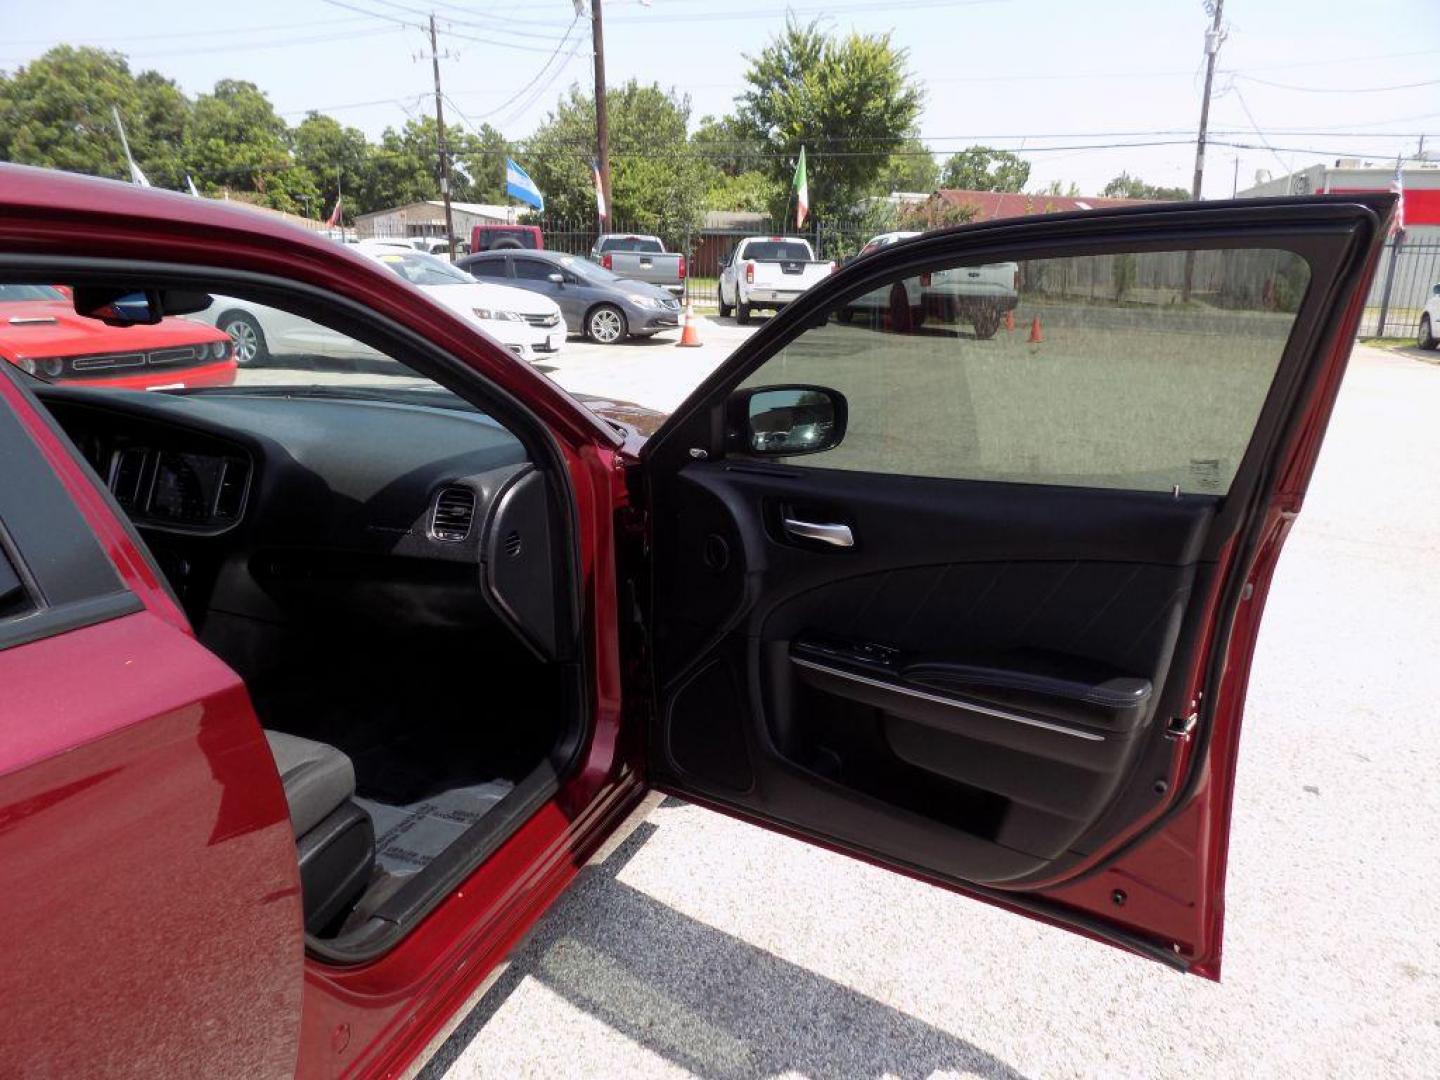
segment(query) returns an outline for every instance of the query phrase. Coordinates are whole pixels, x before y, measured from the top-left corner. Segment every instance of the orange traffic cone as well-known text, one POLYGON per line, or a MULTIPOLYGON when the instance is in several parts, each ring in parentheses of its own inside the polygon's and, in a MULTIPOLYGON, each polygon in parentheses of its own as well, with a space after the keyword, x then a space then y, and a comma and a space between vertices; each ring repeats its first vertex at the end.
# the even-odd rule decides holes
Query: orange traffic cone
POLYGON ((1045 339, 1044 337, 1040 319, 1037 316, 1032 319, 1032 323, 1030 333, 1028 340, 1029 343, 1043 343, 1045 339))
POLYGON ((1015 328, 1015 323, 1013 309, 1006 312, 1005 315, 1004 326, 1007 331, 1013 332, 1015 328))
POLYGON ((681 339, 678 344, 681 347, 700 347, 702 343, 699 338, 697 323, 693 308, 693 303, 687 303, 684 315, 684 326, 681 339))

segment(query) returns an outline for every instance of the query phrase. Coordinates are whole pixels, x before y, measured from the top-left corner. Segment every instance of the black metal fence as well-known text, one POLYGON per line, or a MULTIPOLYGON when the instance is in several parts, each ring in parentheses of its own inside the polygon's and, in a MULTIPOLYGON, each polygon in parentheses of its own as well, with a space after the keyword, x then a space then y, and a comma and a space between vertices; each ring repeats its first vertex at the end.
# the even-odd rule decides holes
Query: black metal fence
POLYGON ((1440 239, 1412 240, 1397 236, 1388 241, 1382 254, 1361 321, 1360 336, 1413 338, 1417 336, 1422 309, 1440 282, 1440 239))

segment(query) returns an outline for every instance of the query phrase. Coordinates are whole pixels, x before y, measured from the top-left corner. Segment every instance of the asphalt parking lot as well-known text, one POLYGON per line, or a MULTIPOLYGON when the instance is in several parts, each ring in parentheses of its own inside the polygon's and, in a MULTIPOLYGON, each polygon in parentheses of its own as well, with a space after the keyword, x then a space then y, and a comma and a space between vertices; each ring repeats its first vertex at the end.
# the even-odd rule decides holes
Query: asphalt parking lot
MULTIPOLYGON (((429 1077, 598 1076, 1020 1077, 1079 1076, 1440 1076, 1440 841, 1440 741, 1434 737, 1434 704, 1440 696, 1440 425, 1440 368, 1405 353, 1358 347, 1312 487, 1273 586, 1249 693, 1231 848, 1224 981, 1218 985, 1183 976, 1107 948, 668 799, 609 860, 586 871, 426 1069, 429 1077)), ((706 320, 703 351, 657 343, 606 349, 571 342, 551 374, 566 387, 668 409, 746 333, 731 323, 706 320)))

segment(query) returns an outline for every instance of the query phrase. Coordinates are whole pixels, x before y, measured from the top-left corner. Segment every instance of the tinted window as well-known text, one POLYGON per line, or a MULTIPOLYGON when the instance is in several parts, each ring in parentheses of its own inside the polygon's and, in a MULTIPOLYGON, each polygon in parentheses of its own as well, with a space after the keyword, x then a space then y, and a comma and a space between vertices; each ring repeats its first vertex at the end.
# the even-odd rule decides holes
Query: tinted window
POLYGON ((481 278, 503 278, 507 277, 505 262, 503 258, 480 260, 463 264, 464 269, 473 276, 481 278))
POLYGON ((562 256, 557 260, 560 266, 567 272, 581 279, 594 284, 605 284, 624 280, 617 275, 590 261, 576 256, 562 256))
POLYGON ((556 268, 541 260, 518 258, 514 260, 515 276, 521 279, 540 281, 547 281, 550 274, 559 272, 556 268))
POLYGON ((660 241, 652 238, 634 237, 611 237, 603 241, 600 250, 604 252, 630 252, 663 253, 664 249, 660 241))
POLYGON ((812 256, 806 244, 798 242, 772 241, 761 241, 748 244, 742 258, 763 261, 799 260, 804 261, 812 260, 812 256))
POLYGON ((47 285, 17 284, 0 284, 0 301, 62 301, 67 298, 59 290, 47 285))
POLYGON ((494 228, 481 230, 478 237, 482 249, 492 249, 502 242, 511 247, 517 246, 533 250, 538 246, 533 232, 527 229, 494 228))
POLYGON ((1186 251, 1094 255, 1013 263, 940 267, 922 277, 899 279, 846 301, 825 324, 804 332, 746 380, 746 385, 818 384, 842 391, 849 403, 848 432, 833 450, 793 459, 793 464, 881 473, 1123 489, 1225 494, 1236 474, 1281 358, 1310 277, 1307 262, 1289 251, 1252 249, 1193 252, 1193 287, 1185 300, 1186 251))

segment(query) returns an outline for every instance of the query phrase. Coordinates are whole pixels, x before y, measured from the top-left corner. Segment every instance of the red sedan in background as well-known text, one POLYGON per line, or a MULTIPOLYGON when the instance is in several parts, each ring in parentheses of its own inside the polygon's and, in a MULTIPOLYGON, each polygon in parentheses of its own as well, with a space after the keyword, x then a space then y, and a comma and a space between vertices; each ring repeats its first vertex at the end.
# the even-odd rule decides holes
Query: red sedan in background
POLYGON ((0 284, 0 356, 30 374, 72 385, 90 385, 130 389, 170 389, 227 386, 234 382, 236 364, 229 336, 211 327, 181 318, 167 318, 154 325, 118 327, 77 315, 69 298, 58 287, 30 284, 0 284))

